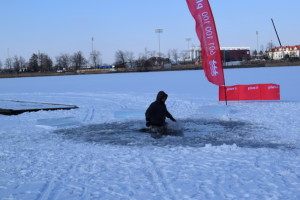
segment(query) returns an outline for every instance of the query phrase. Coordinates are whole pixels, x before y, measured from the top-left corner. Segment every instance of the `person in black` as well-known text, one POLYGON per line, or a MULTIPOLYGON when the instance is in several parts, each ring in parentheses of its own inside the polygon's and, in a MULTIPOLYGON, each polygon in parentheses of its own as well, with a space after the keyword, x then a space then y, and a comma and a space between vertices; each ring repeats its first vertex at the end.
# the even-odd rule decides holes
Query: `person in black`
POLYGON ((175 122, 176 121, 173 116, 169 113, 165 104, 165 100, 166 101, 168 96, 164 91, 160 91, 157 95, 156 101, 152 102, 146 111, 145 115, 146 119, 146 126, 149 127, 150 127, 156 131, 160 132, 164 132, 166 124, 165 119, 166 121, 166 117, 170 119, 175 122))

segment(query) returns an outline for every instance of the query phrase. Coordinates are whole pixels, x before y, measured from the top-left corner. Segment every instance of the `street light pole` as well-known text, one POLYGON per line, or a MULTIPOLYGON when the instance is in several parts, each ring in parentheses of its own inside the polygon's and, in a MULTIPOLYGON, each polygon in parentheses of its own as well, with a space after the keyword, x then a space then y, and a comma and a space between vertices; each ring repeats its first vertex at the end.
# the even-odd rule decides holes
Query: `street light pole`
POLYGON ((257 37, 257 51, 259 51, 258 47, 259 48, 258 35, 259 34, 257 30, 256 32, 257 37))
POLYGON ((160 34, 163 33, 163 29, 155 29, 155 33, 158 33, 158 39, 159 51, 158 56, 161 57, 160 48, 160 34))
POLYGON ((92 53, 94 51, 93 47, 94 37, 92 37, 92 53))

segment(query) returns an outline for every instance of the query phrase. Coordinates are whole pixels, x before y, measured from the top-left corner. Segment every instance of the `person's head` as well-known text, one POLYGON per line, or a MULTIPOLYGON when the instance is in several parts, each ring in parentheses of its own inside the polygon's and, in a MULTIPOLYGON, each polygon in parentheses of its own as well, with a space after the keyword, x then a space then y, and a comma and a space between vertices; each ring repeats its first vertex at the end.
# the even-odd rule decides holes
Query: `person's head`
POLYGON ((163 103, 167 100, 168 95, 163 91, 159 91, 161 92, 158 92, 156 100, 160 102, 164 102, 163 103))

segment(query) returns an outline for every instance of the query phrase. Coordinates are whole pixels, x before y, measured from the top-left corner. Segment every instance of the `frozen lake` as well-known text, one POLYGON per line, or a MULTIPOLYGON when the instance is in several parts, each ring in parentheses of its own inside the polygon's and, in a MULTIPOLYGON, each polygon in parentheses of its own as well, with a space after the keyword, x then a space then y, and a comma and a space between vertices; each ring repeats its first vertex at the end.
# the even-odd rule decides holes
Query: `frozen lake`
POLYGON ((281 85, 281 101, 269 102, 229 102, 227 107, 224 102, 218 102, 218 87, 207 82, 202 71, 158 72, 45 77, 0 79, 0 100, 13 100, 33 102, 47 102, 59 104, 77 105, 80 109, 32 112, 14 116, 0 115, 0 199, 181 199, 300 199, 300 66, 290 67, 240 69, 225 69, 226 85, 266 83, 273 83, 281 85), (149 134, 138 131, 144 127, 144 112, 161 89, 170 95, 166 103, 169 111, 177 119, 176 123, 168 121, 173 133, 160 139, 153 139, 149 134))

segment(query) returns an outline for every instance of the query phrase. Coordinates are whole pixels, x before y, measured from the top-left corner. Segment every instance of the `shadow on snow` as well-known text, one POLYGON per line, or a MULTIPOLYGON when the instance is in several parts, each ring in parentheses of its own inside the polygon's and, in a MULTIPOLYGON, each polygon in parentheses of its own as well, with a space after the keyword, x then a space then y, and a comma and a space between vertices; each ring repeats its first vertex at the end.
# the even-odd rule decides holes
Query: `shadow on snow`
POLYGON ((266 133, 267 129, 259 125, 241 121, 230 121, 214 119, 215 120, 197 119, 187 119, 185 120, 180 120, 176 123, 172 123, 168 125, 169 130, 168 134, 159 139, 153 139, 149 133, 141 132, 140 130, 144 129, 144 121, 132 121, 96 124, 95 124, 72 128, 55 130, 55 133, 60 135, 64 138, 73 140, 79 142, 87 142, 97 144, 123 145, 130 146, 179 146, 204 147, 207 143, 215 146, 224 145, 222 144, 231 145, 235 144, 240 147, 253 148, 275 148, 292 149, 296 147, 278 142, 272 142, 266 133))

